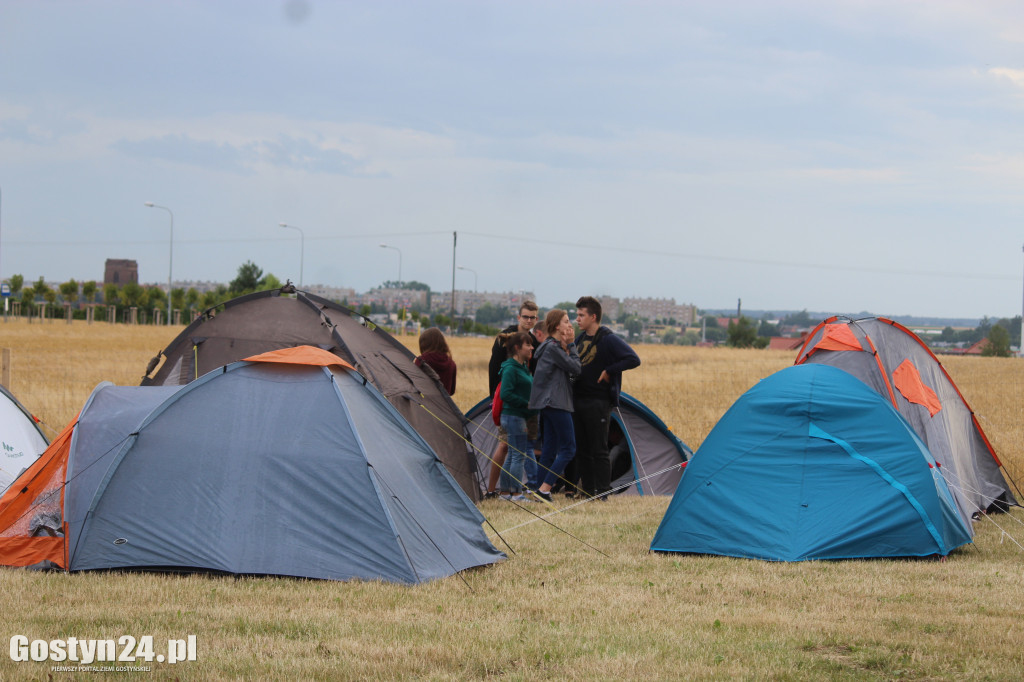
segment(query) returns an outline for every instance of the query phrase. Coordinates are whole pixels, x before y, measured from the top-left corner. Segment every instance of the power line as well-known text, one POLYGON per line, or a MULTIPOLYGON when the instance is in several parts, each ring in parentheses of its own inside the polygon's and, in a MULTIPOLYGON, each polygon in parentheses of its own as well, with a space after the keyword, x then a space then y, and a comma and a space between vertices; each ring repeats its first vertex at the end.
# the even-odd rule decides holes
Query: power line
POLYGON ((844 265, 832 263, 815 263, 746 258, 731 256, 722 256, 625 247, 539 239, 516 236, 495 235, 459 231, 463 234, 486 238, 522 242, 527 242, 578 249, 587 249, 701 261, 709 261, 793 268, 809 268, 830 271, 848 271, 881 274, 894 274, 939 277, 946 278, 950 277, 989 280, 1018 281, 1019 277, 1015 275, 1004 275, 969 273, 959 273, 951 271, 929 271, 844 265))
MULTIPOLYGON (((979 273, 875 267, 863 265, 846 265, 833 262, 804 262, 680 252, 613 245, 595 244, 534 238, 517 235, 499 235, 459 230, 460 234, 487 239, 508 241, 519 244, 526 243, 614 253, 622 253, 694 261, 790 268, 812 269, 830 272, 850 272, 870 274, 903 275, 949 279, 968 279, 992 281, 1019 281, 1019 275, 1004 275, 989 273, 979 273)), ((156 240, 54 241, 14 241, 5 241, 6 246, 37 246, 51 248, 63 246, 142 246, 159 245, 164 243, 156 240)), ((400 237, 449 236, 451 231, 421 231, 417 232, 380 232, 306 237, 308 242, 328 242, 389 237, 400 237)), ((285 239, 278 237, 199 239, 178 239, 175 244, 194 245, 256 243, 283 243, 285 239)))
MULTIPOLYGON (((67 240, 56 241, 36 240, 5 240, 3 245, 12 246, 40 246, 50 248, 65 246, 111 246, 134 245, 159 245, 166 242, 158 240, 79 240, 75 241, 67 240)), ((376 232, 372 233, 306 237, 306 241, 336 241, 354 239, 373 239, 396 236, 407 237, 450 235, 450 231, 433 231, 429 232, 376 232)), ((288 240, 280 237, 245 237, 243 238, 194 239, 176 239, 174 244, 226 244, 249 243, 281 243, 288 240)))

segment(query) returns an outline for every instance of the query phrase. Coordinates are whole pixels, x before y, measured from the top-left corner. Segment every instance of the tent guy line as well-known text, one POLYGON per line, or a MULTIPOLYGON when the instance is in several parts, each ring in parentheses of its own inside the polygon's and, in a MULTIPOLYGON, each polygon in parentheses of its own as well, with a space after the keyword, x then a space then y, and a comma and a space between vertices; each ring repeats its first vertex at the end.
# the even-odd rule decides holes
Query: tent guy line
MULTIPOLYGON (((532 524, 539 520, 546 520, 547 517, 559 514, 570 510, 581 505, 594 502, 596 498, 585 498, 572 504, 558 508, 542 516, 537 516, 537 519, 532 519, 506 529, 501 532, 506 533, 532 524)), ((608 494, 613 495, 620 490, 624 490, 637 483, 645 481, 664 474, 676 468, 682 467, 683 463, 675 464, 636 480, 619 486, 610 490, 608 494)), ((533 512, 527 509, 532 514, 533 512)))
MULTIPOLYGON (((469 439, 463 435, 456 432, 439 417, 432 412, 427 406, 421 403, 416 403, 435 419, 452 431, 470 447, 483 456, 492 464, 498 466, 500 470, 504 472, 513 478, 525 488, 525 482, 516 478, 513 474, 498 463, 469 439)), ((579 491, 578 487, 567 479, 556 473, 561 482, 574 488, 579 491)), ((551 469, 545 466, 538 461, 537 466, 547 469, 547 471, 554 473, 551 469)), ((516 450, 525 457, 526 453, 516 450)), ((494 436, 494 431, 490 435, 494 436)))
MULTIPOLYGON (((1021 550, 1024 551, 1024 546, 1010 533, 993 519, 991 514, 983 514, 982 517, 983 518, 994 525, 1000 530, 1001 534, 1000 542, 1002 542, 1002 538, 1009 538, 1009 540, 1021 550)), ((1011 513, 1007 516, 1019 525, 1023 525, 1019 519, 1015 518, 1011 513)), ((973 542, 970 545, 977 547, 977 543, 973 542)))
MULTIPOLYGON (((538 521, 542 521, 555 528, 565 534, 606 557, 609 555, 578 537, 567 530, 549 521, 547 517, 556 515, 566 510, 587 502, 593 501, 593 498, 586 499, 564 508, 555 508, 554 510, 543 515, 539 515, 527 507, 519 504, 513 501, 516 507, 525 511, 534 516, 535 518, 522 525, 526 525, 538 521)), ((472 448, 485 456, 489 460, 511 476, 512 474, 505 469, 468 439, 460 434, 456 434, 461 438, 472 448)), ((433 413, 427 406, 421 403, 416 403, 429 414, 440 422, 447 428, 451 430, 451 426, 447 424, 433 413)), ((505 542, 501 534, 508 531, 497 531, 488 519, 488 524, 494 530, 495 534, 505 542)), ((560 479, 569 485, 576 486, 559 475, 560 479)), ((552 503, 548 502, 546 504, 553 507, 552 503)), ((538 462, 537 466, 544 466, 538 462)))
MULTIPOLYGON (((946 467, 940 468, 940 474, 948 487, 956 490, 962 493, 966 492, 977 494, 980 492, 968 486, 959 484, 959 479, 954 472, 950 472, 946 467), (958 483, 951 482, 950 475, 957 478, 958 483)), ((1016 538, 1000 525, 993 520, 993 514, 989 514, 975 504, 977 511, 977 518, 989 521, 999 529, 1003 535, 1010 538, 1010 540, 1022 550, 1024 550, 1024 546, 1016 540, 1016 538)), ((1020 528, 1024 529, 1024 521, 1011 514, 1005 515, 1020 528)), ((1011 480, 1016 488, 1015 481, 1011 480)))

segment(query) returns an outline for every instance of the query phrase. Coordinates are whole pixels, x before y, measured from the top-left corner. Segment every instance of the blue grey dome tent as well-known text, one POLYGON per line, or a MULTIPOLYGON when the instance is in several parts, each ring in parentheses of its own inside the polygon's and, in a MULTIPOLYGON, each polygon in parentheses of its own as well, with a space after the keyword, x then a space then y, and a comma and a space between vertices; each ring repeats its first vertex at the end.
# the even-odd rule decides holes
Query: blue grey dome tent
POLYGON ((933 457, 911 427, 888 401, 853 375, 827 365, 807 364, 790 367, 763 379, 734 403, 694 454, 651 544, 653 551, 713 554, 780 561, 942 555, 972 540, 970 520, 961 515, 933 457))
POLYGON ((267 353, 214 370, 181 387, 97 387, 68 435, 62 436, 0 501, 0 565, 48 565, 69 570, 136 569, 262 574, 341 580, 356 579, 417 583, 498 561, 505 557, 487 540, 481 515, 431 449, 374 386, 335 355, 321 349, 303 346, 267 353), (29 519, 49 520, 41 532, 29 526, 29 519))
MULTIPOLYGON (((612 461, 612 489, 625 494, 656 495, 671 495, 675 490, 686 462, 692 454, 692 450, 672 432, 658 416, 637 398, 625 393, 620 393, 620 405, 612 412, 613 422, 609 427, 610 454, 612 461)), ((493 423, 491 415, 492 398, 485 398, 467 412, 466 417, 469 421, 472 441, 477 450, 477 469, 482 472, 481 480, 486 482, 492 455, 497 445, 497 428, 493 423)))

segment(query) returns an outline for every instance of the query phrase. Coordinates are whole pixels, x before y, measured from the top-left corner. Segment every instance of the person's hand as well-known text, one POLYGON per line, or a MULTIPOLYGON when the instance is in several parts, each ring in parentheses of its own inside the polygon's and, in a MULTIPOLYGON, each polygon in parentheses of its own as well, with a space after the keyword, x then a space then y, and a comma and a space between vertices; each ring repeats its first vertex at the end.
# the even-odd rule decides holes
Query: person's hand
POLYGON ((572 328, 564 329, 562 333, 562 343, 563 347, 567 348, 568 344, 574 342, 574 332, 572 328))
POLYGON ((605 383, 610 382, 610 377, 607 371, 604 369, 598 379, 598 383, 605 383))

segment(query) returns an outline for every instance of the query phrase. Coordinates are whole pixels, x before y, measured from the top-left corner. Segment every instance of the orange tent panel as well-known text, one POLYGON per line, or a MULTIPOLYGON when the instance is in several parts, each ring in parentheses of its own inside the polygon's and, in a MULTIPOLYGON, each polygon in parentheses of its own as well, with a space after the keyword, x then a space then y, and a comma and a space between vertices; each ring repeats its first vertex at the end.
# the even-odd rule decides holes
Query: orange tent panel
POLYGON ((8 489, 0 500, 0 563, 12 566, 30 566, 47 560, 62 568, 67 566, 65 539, 68 525, 62 520, 63 536, 32 536, 32 519, 42 511, 53 511, 62 514, 67 460, 72 434, 78 418, 71 422, 27 471, 8 489))
POLYGON ((328 366, 335 365, 354 370, 350 364, 334 354, 320 348, 307 345, 281 349, 267 352, 257 355, 244 358, 245 361, 321 366, 328 366))
POLYGON ((934 417, 942 408, 941 402, 935 392, 929 387, 924 384, 917 368, 909 359, 905 359, 893 373, 894 385, 907 400, 913 403, 923 405, 928 409, 930 416, 934 417))
POLYGON ((816 344, 815 349, 839 351, 860 351, 864 350, 861 344, 857 339, 848 324, 826 324, 823 335, 820 341, 816 344))
POLYGON ((60 568, 67 568, 63 560, 65 549, 65 537, 20 537, 0 538, 0 554, 3 558, 4 564, 13 567, 29 567, 48 559, 60 568))

